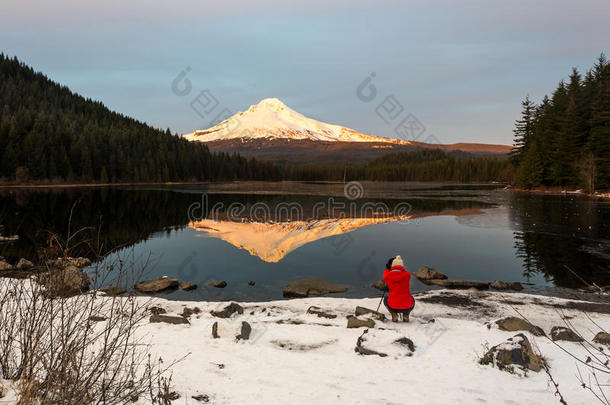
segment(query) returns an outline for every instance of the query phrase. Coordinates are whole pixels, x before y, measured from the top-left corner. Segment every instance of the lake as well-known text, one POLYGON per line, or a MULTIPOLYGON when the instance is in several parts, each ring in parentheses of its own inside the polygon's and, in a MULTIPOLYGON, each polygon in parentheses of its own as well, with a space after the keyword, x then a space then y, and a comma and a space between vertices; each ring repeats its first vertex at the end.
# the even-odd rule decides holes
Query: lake
MULTIPOLYGON (((337 296, 360 297, 381 295, 369 285, 380 279, 387 259, 400 253, 408 270, 414 271, 425 264, 457 279, 522 281, 527 292, 560 295, 564 288, 583 287, 582 279, 602 285, 610 285, 610 202, 577 195, 543 195, 507 191, 500 185, 417 183, 245 183, 220 184, 26 189, 7 189, 0 191, 0 219, 5 235, 19 234, 19 241, 0 246, 0 254, 13 262, 22 257, 33 258, 51 232, 66 237, 69 223, 71 231, 85 227, 99 228, 104 252, 114 251, 101 263, 109 263, 118 256, 131 258, 140 267, 146 262, 146 277, 166 275, 198 283, 200 287, 192 292, 177 291, 166 296, 170 299, 256 301, 282 298, 282 288, 290 281, 302 278, 320 278, 347 286, 348 292, 337 296), (229 285, 223 289, 207 287, 208 282, 224 279, 229 285)), ((413 279, 412 291, 434 288, 413 279)))

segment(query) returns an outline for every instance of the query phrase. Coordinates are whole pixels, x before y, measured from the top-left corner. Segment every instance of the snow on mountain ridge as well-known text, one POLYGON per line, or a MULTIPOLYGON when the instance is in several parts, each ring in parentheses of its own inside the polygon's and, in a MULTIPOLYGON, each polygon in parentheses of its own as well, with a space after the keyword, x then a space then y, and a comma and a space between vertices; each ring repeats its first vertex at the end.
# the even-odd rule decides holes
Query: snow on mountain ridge
POLYGON ((338 142, 378 142, 402 144, 409 144, 409 141, 381 137, 360 133, 354 130, 337 125, 326 123, 309 118, 291 109, 280 100, 276 98, 265 98, 255 105, 250 106, 246 111, 239 112, 210 128, 183 135, 187 140, 206 142, 217 140, 244 138, 258 139, 263 138, 306 139, 317 141, 338 142))

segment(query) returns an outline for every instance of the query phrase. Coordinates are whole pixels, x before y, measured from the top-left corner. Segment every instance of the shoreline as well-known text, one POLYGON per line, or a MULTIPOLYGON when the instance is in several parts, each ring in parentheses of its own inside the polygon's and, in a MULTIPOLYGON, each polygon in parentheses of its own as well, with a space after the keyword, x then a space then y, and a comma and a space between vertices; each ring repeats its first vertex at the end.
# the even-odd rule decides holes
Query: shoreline
MULTIPOLYGON (((477 363, 486 347, 499 344, 518 333, 499 330, 493 321, 508 316, 523 316, 548 334, 553 326, 564 325, 564 317, 571 317, 570 322, 589 340, 596 331, 583 314, 583 309, 601 327, 610 330, 610 304, 590 306, 586 302, 518 293, 436 290, 413 294, 417 302, 409 323, 376 322, 367 334, 376 334, 380 340, 369 348, 390 353, 388 357, 358 354, 354 351, 358 340, 367 328, 347 328, 347 318, 357 306, 375 309, 379 302, 377 298, 350 299, 330 296, 254 303, 236 302, 243 307, 243 313, 223 319, 212 316, 209 312, 223 310, 231 302, 207 302, 171 301, 154 298, 153 302, 173 316, 192 306, 200 307, 201 313, 190 316, 188 325, 150 323, 143 326, 151 340, 151 349, 165 355, 164 360, 173 360, 188 354, 187 358, 173 368, 174 390, 181 395, 181 400, 190 401, 192 396, 204 394, 209 396, 212 403, 242 403, 254 400, 259 403, 298 402, 349 403, 472 403, 484 398, 522 403, 555 403, 556 397, 545 372, 530 372, 526 378, 477 363), (402 335, 414 341, 415 349, 410 355, 382 342, 402 335), (235 341, 243 321, 253 328, 249 340, 235 341), (308 313, 313 305, 330 317, 308 313), (211 337, 215 322, 220 338, 211 337), (183 342, 177 347, 176 340, 183 342)), ((548 361, 553 375, 569 404, 591 404, 590 393, 582 389, 574 375, 574 360, 544 337, 521 331, 548 361)), ((559 342, 564 347, 579 354, 583 351, 577 343, 559 342)), ((380 312, 390 317, 382 304, 380 312)))
POLYGON ((538 194, 549 195, 556 195, 569 196, 571 195, 582 196, 594 199, 610 199, 610 192, 600 192, 592 194, 583 192, 582 190, 568 190, 561 188, 546 188, 532 189, 508 188, 507 191, 512 191, 520 193, 538 194))
MULTIPOLYGON (((105 300, 133 299, 147 308, 147 314, 135 330, 135 337, 152 357, 173 365, 166 377, 171 375, 170 390, 179 397, 174 403, 199 404, 197 397, 214 404, 252 403, 317 403, 362 404, 413 403, 424 404, 457 403, 556 403, 555 389, 545 371, 529 371, 524 375, 504 371, 494 365, 480 363, 483 356, 492 346, 501 345, 520 333, 527 338, 536 354, 542 355, 568 404, 585 405, 595 401, 591 393, 580 386, 573 359, 564 349, 585 360, 588 353, 579 343, 564 341, 553 342, 546 337, 519 329, 501 330, 496 321, 509 317, 524 318, 548 334, 554 326, 568 325, 590 342, 600 329, 610 330, 610 303, 598 303, 519 293, 441 289, 414 293, 416 304, 408 323, 390 321, 388 312, 382 305, 379 310, 386 320, 381 320, 377 315, 360 311, 357 320, 367 324, 361 327, 348 327, 358 307, 375 310, 380 298, 341 298, 330 296, 256 302, 170 301, 163 297, 98 297, 105 300), (248 327, 247 337, 243 338, 245 323, 248 327), (234 308, 226 317, 227 306, 234 308)), ((3 403, 15 403, 14 382, 1 380, 6 389, 3 403)), ((100 307, 93 325, 101 328, 114 317, 100 307)), ((146 398, 133 402, 140 405, 151 404, 146 398)), ((602 375, 601 384, 610 383, 610 377, 602 375)), ((580 372, 586 375, 586 368, 581 367, 580 372)))
MULTIPOLYGON (((25 183, 17 184, 0 184, 0 189, 55 188, 108 187, 136 186, 167 185, 200 185, 223 184, 257 183, 261 184, 266 183, 272 183, 276 184, 283 183, 324 184, 334 185, 339 184, 347 184, 343 181, 319 180, 280 180, 276 181, 268 180, 235 180, 231 181, 189 181, 167 182, 130 182, 108 183, 51 183, 29 184, 25 183)), ((435 184, 454 184, 477 185, 499 185, 497 186, 507 185, 508 183, 493 181, 483 182, 485 181, 465 183, 461 182, 444 180, 430 181, 382 181, 360 180, 351 180, 358 182, 383 183, 403 183, 424 184, 428 183, 435 184)))

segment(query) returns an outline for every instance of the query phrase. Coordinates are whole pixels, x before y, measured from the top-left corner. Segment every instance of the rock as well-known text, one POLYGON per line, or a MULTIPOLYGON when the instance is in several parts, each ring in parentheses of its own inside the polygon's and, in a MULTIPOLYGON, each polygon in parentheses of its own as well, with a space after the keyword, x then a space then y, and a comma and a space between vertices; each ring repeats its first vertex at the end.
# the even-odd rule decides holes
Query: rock
POLYGON ((197 284, 192 282, 181 282, 180 284, 180 288, 184 291, 189 291, 197 289, 197 284))
POLYGON ((255 285, 255 281, 249 281, 248 284, 250 286, 254 286, 255 285))
POLYGON ((321 308, 314 306, 310 306, 307 311, 308 314, 314 314, 318 316, 319 317, 321 317, 329 319, 333 319, 337 317, 337 315, 328 313, 323 311, 321 308))
POLYGON ((155 315, 165 314, 168 312, 163 308, 155 306, 148 308, 148 309, 151 313, 155 315))
POLYGON ((87 258, 81 257, 76 258, 68 257, 62 257, 64 258, 59 258, 52 262, 52 266, 63 268, 71 265, 77 267, 82 268, 91 265, 91 260, 87 258))
POLYGON ((90 321, 95 322, 101 322, 106 320, 108 318, 101 316, 90 316, 89 319, 90 321))
POLYGON ((501 370, 507 371, 511 373, 522 373, 525 375, 528 370, 539 372, 545 365, 543 358, 534 352, 529 341, 526 336, 520 333, 509 339, 505 342, 491 348, 479 361, 479 364, 496 366, 501 370))
POLYGON ((211 314, 216 317, 223 318, 230 318, 234 313, 243 314, 243 307, 236 303, 231 303, 221 311, 211 311, 211 314))
POLYGON ((283 296, 295 298, 322 295, 330 293, 339 293, 346 292, 347 288, 323 280, 315 279, 302 279, 290 282, 283 290, 283 296))
POLYGON ((539 327, 534 325, 523 319, 515 317, 508 317, 496 321, 496 323, 499 327, 500 330, 507 331, 527 331, 531 333, 536 336, 545 336, 545 332, 539 327))
POLYGON ((425 266, 424 266, 420 268, 414 273, 415 277, 421 280, 445 279, 449 278, 446 275, 432 268, 425 266))
POLYGON ((394 343, 397 343, 406 346, 412 352, 416 351, 415 350, 415 346, 412 340, 406 337, 402 337, 394 341, 394 343))
POLYGON ((523 290, 523 285, 519 282, 507 282, 499 280, 495 280, 490 283, 491 288, 498 290, 510 290, 519 291, 523 290))
POLYGON ((208 283, 208 287, 209 286, 217 288, 224 288, 227 286, 227 282, 225 281, 216 281, 208 283))
POLYGON ((85 272, 83 272, 81 268, 71 265, 69 265, 62 269, 54 269, 47 273, 42 273, 39 279, 46 289, 46 293, 53 297, 70 297, 88 291, 90 284, 89 278, 85 272))
POLYGON ((610 334, 605 332, 600 332, 596 334, 597 335, 593 338, 593 342, 608 345, 610 345, 610 334))
POLYGON ((134 286, 135 289, 140 292, 150 294, 165 292, 176 290, 179 286, 178 280, 174 278, 165 277, 161 277, 156 279, 137 283, 134 286))
POLYGON ((181 316, 172 316, 168 315, 152 314, 149 320, 150 323, 157 323, 180 324, 190 324, 190 322, 185 318, 181 316))
POLYGON ((355 315, 358 316, 366 315, 370 314, 376 319, 380 321, 385 321, 386 318, 385 315, 377 311, 363 307, 357 306, 355 311, 355 315))
POLYGON ((110 296, 118 296, 123 294, 127 292, 125 289, 117 286, 111 286, 100 290, 103 292, 107 295, 110 296))
POLYGON ((216 339, 220 337, 218 333, 218 322, 214 322, 214 324, 212 326, 212 335, 214 339, 216 339))
POLYGON ((187 318, 194 314, 196 314, 201 313, 201 309, 197 307, 189 308, 190 307, 185 307, 182 312, 181 316, 187 318))
POLYGON ((430 280, 421 280, 426 284, 431 285, 435 285, 446 288, 453 289, 468 289, 473 288, 479 290, 488 290, 490 282, 485 282, 464 280, 442 279, 444 280, 436 279, 432 279, 430 280))
POLYGON ((19 270, 26 270, 31 268, 34 267, 34 264, 28 260, 24 258, 21 258, 18 262, 15 267, 19 270))
POLYGON ((244 321, 242 321, 241 329, 241 333, 235 337, 238 340, 249 340, 249 339, 252 329, 249 323, 244 321))
POLYGON ((389 290, 389 288, 385 282, 386 281, 380 280, 376 282, 372 284, 371 283, 371 287, 378 289, 378 290, 388 292, 389 290))
POLYGON ((560 326, 554 326, 551 330, 550 335, 552 340, 555 341, 562 340, 560 341, 582 342, 583 340, 582 338, 569 328, 560 326))
POLYGON ((348 320, 347 327, 348 328, 358 328, 363 327, 372 328, 376 325, 375 324, 374 320, 370 319, 364 320, 358 318, 354 316, 350 316, 346 319, 348 320))
POLYGON ((8 270, 12 270, 13 268, 13 266, 7 262, 3 260, 0 260, 0 271, 8 270))
POLYGON ((358 339, 356 344, 355 351, 356 352, 362 355, 377 355, 381 357, 387 357, 387 354, 368 349, 363 346, 364 341, 366 341, 366 336, 368 333, 368 329, 363 332, 363 333, 358 339))
POLYGON ((191 397, 197 401, 201 402, 205 402, 206 403, 210 401, 210 400, 209 396, 204 394, 200 394, 200 395, 193 396, 191 397))

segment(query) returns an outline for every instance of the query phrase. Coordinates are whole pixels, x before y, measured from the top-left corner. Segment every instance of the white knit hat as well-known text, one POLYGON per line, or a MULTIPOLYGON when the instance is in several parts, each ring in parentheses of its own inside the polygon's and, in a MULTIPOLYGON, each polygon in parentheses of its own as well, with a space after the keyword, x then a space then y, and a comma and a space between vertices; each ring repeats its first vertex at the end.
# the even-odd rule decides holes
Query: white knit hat
POLYGON ((397 255, 392 262, 392 267, 397 266, 403 266, 404 268, 403 261, 400 255, 397 255))

